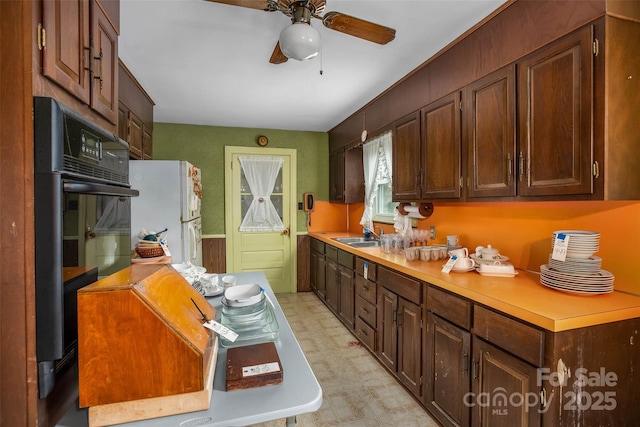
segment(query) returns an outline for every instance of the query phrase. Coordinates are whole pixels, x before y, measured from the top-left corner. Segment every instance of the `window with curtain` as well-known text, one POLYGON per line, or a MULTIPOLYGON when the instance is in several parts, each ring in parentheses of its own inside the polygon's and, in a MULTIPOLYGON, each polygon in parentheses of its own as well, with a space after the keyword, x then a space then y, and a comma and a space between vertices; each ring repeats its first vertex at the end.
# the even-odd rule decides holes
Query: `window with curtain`
POLYGON ((242 222, 239 230, 243 232, 274 231, 281 231, 285 229, 282 219, 282 176, 281 172, 283 159, 278 157, 248 156, 238 156, 242 168, 241 175, 241 190, 242 222))
POLYGON ((393 223, 393 214, 397 203, 392 202, 392 133, 389 131, 375 138, 363 145, 363 158, 365 189, 365 208, 360 223, 363 227, 368 227, 373 230, 373 221, 391 223, 393 223))

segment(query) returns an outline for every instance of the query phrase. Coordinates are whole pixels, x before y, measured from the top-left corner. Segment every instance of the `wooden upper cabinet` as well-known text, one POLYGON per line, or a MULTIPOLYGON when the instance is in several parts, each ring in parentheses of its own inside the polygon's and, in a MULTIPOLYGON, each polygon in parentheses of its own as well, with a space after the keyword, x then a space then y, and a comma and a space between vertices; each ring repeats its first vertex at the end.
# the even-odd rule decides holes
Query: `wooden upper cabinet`
POLYGON ((96 0, 43 0, 43 30, 40 35, 43 54, 43 74, 115 125, 118 119, 117 102, 117 80, 118 33, 96 0))
POLYGON ((127 129, 128 137, 127 141, 129 144, 130 156, 137 159, 142 159, 143 151, 143 123, 133 112, 129 111, 128 114, 128 131, 127 129))
POLYGON ((465 100, 463 107, 465 138, 467 145, 467 198, 486 197, 516 196, 515 162, 516 158, 516 134, 515 121, 516 109, 515 86, 515 65, 509 65, 482 78, 465 88, 465 100))
POLYGON ((43 18, 44 36, 41 36, 43 47, 43 66, 42 73, 83 102, 89 104, 90 98, 89 49, 90 45, 89 22, 90 16, 88 0, 49 0, 43 2, 43 18))
POLYGON ((524 196, 592 194, 592 173, 593 153, 592 149, 593 73, 592 26, 588 26, 538 51, 518 62, 519 132, 520 130, 518 161, 518 194, 524 196))
POLYGON ((92 4, 93 12, 91 16, 92 40, 91 46, 92 74, 91 96, 90 107, 113 123, 117 123, 118 117, 118 35, 105 13, 94 0, 92 4))
POLYGON ((331 154, 329 163, 330 171, 329 181, 330 187, 330 201, 333 202, 344 203, 344 150, 342 149, 331 154))
POLYGON ((130 157, 133 159, 138 159, 148 160, 152 158, 153 109, 155 104, 130 71, 122 61, 118 61, 118 86, 119 90, 118 103, 118 129, 119 137, 129 143, 130 157))
POLYGON ((459 199, 461 195, 461 116, 460 108, 461 102, 461 95, 458 90, 430 104, 421 110, 422 148, 422 190, 421 195, 423 200, 438 199, 459 199))
POLYGON ((420 132, 420 115, 419 111, 410 114, 395 122, 393 126, 392 159, 393 176, 392 183, 392 199, 395 201, 412 201, 420 198, 421 149, 420 132))
POLYGON ((361 146, 354 146, 355 143, 349 147, 339 149, 331 154, 329 163, 330 171, 329 179, 330 189, 330 202, 345 203, 363 203, 365 188, 364 190, 363 152, 361 146))

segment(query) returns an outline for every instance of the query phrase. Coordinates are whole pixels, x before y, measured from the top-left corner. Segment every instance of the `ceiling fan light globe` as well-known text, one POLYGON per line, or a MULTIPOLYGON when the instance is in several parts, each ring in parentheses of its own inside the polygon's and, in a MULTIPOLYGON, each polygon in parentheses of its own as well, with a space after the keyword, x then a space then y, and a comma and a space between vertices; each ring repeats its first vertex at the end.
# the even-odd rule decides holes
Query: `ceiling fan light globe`
POLYGON ((279 37, 280 48, 284 55, 291 59, 301 60, 299 61, 310 59, 316 56, 320 49, 320 33, 308 23, 295 23, 283 29, 279 37))

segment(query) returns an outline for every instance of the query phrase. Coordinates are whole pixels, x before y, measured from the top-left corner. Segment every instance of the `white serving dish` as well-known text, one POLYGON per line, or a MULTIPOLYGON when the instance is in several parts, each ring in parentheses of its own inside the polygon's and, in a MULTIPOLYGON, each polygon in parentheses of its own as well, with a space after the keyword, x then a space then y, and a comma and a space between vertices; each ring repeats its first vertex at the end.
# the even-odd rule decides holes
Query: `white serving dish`
POLYGON ((250 284, 248 285, 239 285, 227 288, 224 293, 224 297, 228 306, 235 307, 242 307, 255 304, 261 301, 264 297, 264 291, 258 284, 250 284))

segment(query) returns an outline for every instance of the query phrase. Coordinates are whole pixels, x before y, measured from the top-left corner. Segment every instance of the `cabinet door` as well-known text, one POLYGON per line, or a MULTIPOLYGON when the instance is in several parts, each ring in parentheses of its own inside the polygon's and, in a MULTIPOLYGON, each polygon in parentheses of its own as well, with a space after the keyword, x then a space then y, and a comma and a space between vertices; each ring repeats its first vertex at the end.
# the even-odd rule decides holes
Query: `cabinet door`
POLYGON ((592 27, 588 26, 568 36, 557 43, 538 51, 518 63, 519 134, 519 194, 525 196, 587 194, 592 193, 592 120, 593 76, 592 27))
POLYGON ((330 172, 329 176, 330 194, 330 202, 344 203, 344 151, 342 150, 330 154, 330 172))
POLYGON ((43 10, 43 25, 46 32, 46 45, 43 51, 43 74, 86 104, 90 102, 89 48, 90 42, 89 0, 49 0, 42 2, 43 10))
POLYGON ((430 104, 422 110, 422 121, 421 119, 423 156, 422 163, 422 188, 421 199, 460 199, 461 191, 461 120, 460 105, 461 93, 457 91, 430 104))
POLYGON ((321 298, 325 298, 326 290, 326 270, 325 272, 326 265, 325 258, 323 254, 318 254, 316 261, 316 281, 317 293, 321 298))
POLYGON ((464 403, 464 397, 470 390, 470 333, 450 323, 434 314, 429 313, 427 323, 427 343, 425 343, 426 359, 425 374, 426 378, 425 403, 440 422, 448 426, 468 426, 470 418, 470 407, 464 403))
POLYGON ((481 197, 516 196, 516 180, 514 176, 514 167, 516 147, 515 116, 516 103, 515 98, 515 76, 514 65, 510 65, 486 76, 468 86, 466 90, 466 101, 463 108, 466 139, 468 144, 467 187, 467 194, 469 198, 481 197))
POLYGON ((152 159, 152 130, 147 126, 143 122, 142 131, 142 155, 144 160, 148 160, 152 159))
POLYGON ((142 145, 143 137, 142 122, 133 112, 129 111, 128 114, 128 138, 127 140, 129 144, 130 156, 136 159, 142 159, 142 145))
POLYGON ((317 272, 316 274, 317 264, 317 257, 320 255, 316 251, 312 250, 310 252, 309 264, 309 268, 310 274, 309 273, 310 283, 310 287, 314 293, 318 294, 316 281, 317 272))
POLYGON ((379 286, 378 289, 377 319, 378 345, 377 354, 381 361, 393 371, 396 372, 397 350, 397 329, 396 320, 398 303, 398 299, 397 295, 383 287, 379 286))
POLYGON ((92 37, 91 47, 93 78, 91 86, 91 96, 90 107, 116 125, 118 118, 118 67, 118 35, 105 14, 95 0, 93 0, 91 17, 92 37))
POLYGON ((410 390, 415 395, 419 397, 421 394, 422 356, 422 316, 420 306, 403 299, 399 297, 398 304, 398 318, 397 322, 398 332, 398 343, 397 372, 400 379, 410 390))
POLYGON ((338 283, 339 279, 338 272, 338 263, 334 260, 330 259, 326 259, 326 291, 325 300, 327 305, 334 313, 338 314, 338 304, 339 294, 338 283))
POLYGON ((118 137, 128 142, 128 109, 123 103, 119 102, 118 111, 118 137))
POLYGON ((420 143, 420 116, 419 112, 415 112, 396 122, 393 129, 392 158, 393 169, 392 192, 393 201, 412 201, 420 199, 421 144, 420 143))
POLYGON ((539 427, 541 422, 540 411, 540 394, 542 387, 537 384, 537 372, 536 368, 484 341, 473 337, 473 394, 464 401, 472 407, 472 426, 509 427, 539 427))
POLYGON ((339 316, 348 328, 352 330, 354 329, 355 314, 355 275, 354 271, 339 265, 339 310, 338 312, 339 316))

